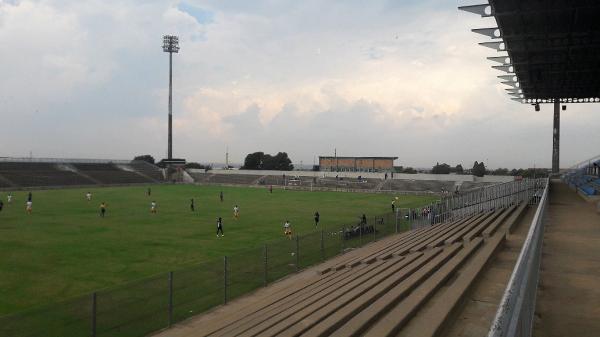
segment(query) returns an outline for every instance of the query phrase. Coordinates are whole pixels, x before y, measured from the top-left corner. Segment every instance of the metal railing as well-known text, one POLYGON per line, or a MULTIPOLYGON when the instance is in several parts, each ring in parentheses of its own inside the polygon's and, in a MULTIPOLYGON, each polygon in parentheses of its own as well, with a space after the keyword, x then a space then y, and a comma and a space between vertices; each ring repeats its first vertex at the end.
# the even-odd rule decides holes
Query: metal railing
POLYGON ((410 218, 415 227, 434 224, 466 218, 477 214, 526 202, 532 205, 536 203, 540 196, 535 194, 540 194, 547 179, 527 179, 489 186, 463 193, 452 193, 445 196, 439 201, 418 209, 411 210, 410 218))
POLYGON ((536 297, 539 278, 543 238, 545 225, 544 217, 548 203, 549 185, 549 180, 545 178, 545 186, 526 238, 515 266, 488 334, 488 337, 527 337, 532 335, 534 315, 536 303, 536 297))

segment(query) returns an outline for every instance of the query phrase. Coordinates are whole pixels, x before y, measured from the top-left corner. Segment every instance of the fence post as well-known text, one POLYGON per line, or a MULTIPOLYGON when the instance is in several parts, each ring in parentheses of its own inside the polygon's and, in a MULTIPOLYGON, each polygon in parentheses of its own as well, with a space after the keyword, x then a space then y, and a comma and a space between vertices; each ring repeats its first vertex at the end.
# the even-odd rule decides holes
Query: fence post
POLYGON ((168 275, 168 285, 169 289, 168 296, 169 296, 168 301, 168 327, 171 327, 173 322, 173 271, 170 271, 168 275))
POLYGON ((362 237, 363 231, 365 224, 363 224, 362 219, 359 227, 359 247, 363 246, 362 245, 362 237))
POLYGON ((321 230, 321 236, 320 247, 322 260, 325 260, 324 242, 324 230, 321 230))
POLYGON ((296 254, 295 252, 296 260, 296 271, 299 271, 299 237, 300 236, 296 235, 296 254))
POLYGON ((342 230, 338 232, 342 234, 338 236, 340 237, 340 253, 343 253, 344 249, 345 231, 345 227, 342 227, 342 230))
MULTIPOLYGON (((377 223, 377 217, 374 217, 373 230, 373 243, 376 239, 376 231, 377 225, 376 227, 377 223)), ((383 220, 383 217, 382 218, 383 220)))
POLYGON ((227 292, 228 282, 228 267, 227 269, 228 263, 227 256, 224 256, 223 262, 225 263, 223 264, 224 270, 224 280, 223 278, 224 284, 224 304, 227 304, 227 300, 228 296, 227 292))
POLYGON ((265 244, 264 247, 264 278, 263 282, 265 287, 267 286, 268 282, 268 251, 267 244, 265 244))
POLYGON ((92 295, 91 312, 91 335, 92 337, 96 337, 96 327, 97 307, 97 293, 93 291, 92 295))

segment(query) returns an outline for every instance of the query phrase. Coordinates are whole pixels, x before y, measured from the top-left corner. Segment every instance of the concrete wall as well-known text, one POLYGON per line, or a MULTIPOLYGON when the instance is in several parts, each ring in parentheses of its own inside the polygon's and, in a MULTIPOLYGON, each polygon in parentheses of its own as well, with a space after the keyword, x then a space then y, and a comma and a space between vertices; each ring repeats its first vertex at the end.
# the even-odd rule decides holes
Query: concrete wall
MULTIPOLYGON (((239 174, 264 175, 272 175, 281 176, 284 174, 288 177, 298 176, 309 177, 324 177, 334 178, 336 174, 340 177, 357 178, 359 175, 368 179, 373 178, 384 179, 384 173, 354 172, 328 172, 322 171, 318 172, 312 171, 282 171, 260 170, 212 170, 207 173, 222 174, 239 174)), ((394 179, 407 180, 424 180, 447 181, 455 181, 460 182, 464 181, 498 183, 509 182, 514 180, 514 176, 485 176, 480 178, 469 175, 459 175, 411 174, 404 174, 394 173, 394 179)), ((204 173, 204 170, 196 169, 188 169, 189 171, 197 173, 204 173)), ((390 174, 387 175, 389 180, 391 178, 390 174)))

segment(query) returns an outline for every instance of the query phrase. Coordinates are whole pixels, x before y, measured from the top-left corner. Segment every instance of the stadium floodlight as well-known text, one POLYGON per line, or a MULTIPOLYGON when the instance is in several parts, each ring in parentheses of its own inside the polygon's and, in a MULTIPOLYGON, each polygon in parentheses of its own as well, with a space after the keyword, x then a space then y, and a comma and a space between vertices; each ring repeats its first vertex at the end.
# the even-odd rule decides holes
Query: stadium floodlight
POLYGON ((179 40, 177 36, 171 35, 164 35, 163 38, 163 51, 169 53, 169 96, 168 107, 169 111, 168 122, 168 159, 172 159, 172 53, 178 53, 179 49, 179 40))

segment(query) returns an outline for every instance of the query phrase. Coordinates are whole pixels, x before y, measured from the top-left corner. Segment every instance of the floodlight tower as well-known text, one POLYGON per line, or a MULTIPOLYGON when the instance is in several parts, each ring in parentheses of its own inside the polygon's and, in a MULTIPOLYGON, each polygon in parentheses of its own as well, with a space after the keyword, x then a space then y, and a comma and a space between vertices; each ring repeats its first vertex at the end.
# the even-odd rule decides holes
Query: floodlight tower
POLYGON ((168 160, 173 159, 172 154, 172 53, 178 53, 179 49, 179 41, 177 36, 171 35, 164 35, 163 38, 163 51, 169 53, 169 93, 168 108, 169 112, 168 121, 168 160))

